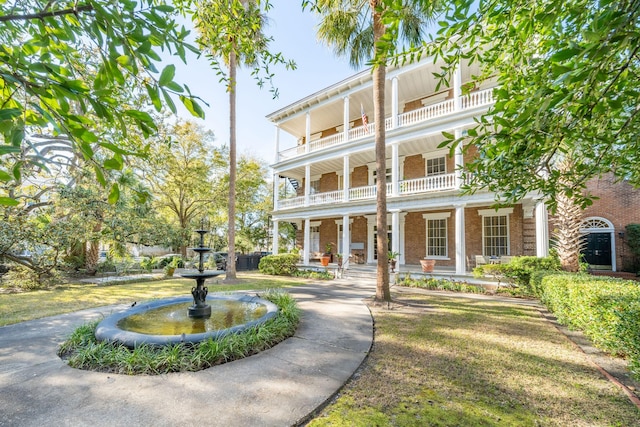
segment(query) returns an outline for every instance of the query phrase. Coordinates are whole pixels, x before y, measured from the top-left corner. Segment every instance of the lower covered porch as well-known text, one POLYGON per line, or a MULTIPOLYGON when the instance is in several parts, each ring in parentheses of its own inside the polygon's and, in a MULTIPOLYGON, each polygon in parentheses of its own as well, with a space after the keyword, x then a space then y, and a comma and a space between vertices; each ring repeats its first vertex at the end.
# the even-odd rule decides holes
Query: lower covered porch
MULTIPOLYGON (((388 214, 387 249, 397 254, 396 271, 421 271, 420 261, 426 259, 434 260, 436 272, 443 274, 466 275, 481 262, 500 262, 512 256, 547 256, 549 248, 549 225, 545 203, 524 203, 508 208, 495 209, 489 206, 470 206, 462 204, 436 209, 392 209, 388 214)), ((297 225, 296 245, 301 255, 301 264, 306 265, 318 262, 321 255, 327 253, 331 254, 331 263, 337 263, 339 253, 346 268, 366 268, 377 263, 377 233, 375 213, 345 214, 341 216, 296 218, 288 221, 297 225)), ((279 222, 284 220, 274 219, 273 236, 278 236, 279 222)), ((274 237, 273 252, 277 253, 279 249, 278 238, 274 237)))

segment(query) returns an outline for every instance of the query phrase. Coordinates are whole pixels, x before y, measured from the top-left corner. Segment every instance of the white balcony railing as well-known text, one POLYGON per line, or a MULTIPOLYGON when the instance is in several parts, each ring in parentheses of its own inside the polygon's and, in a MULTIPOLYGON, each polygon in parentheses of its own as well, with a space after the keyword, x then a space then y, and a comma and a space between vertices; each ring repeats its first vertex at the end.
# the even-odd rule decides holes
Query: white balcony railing
MULTIPOLYGON (((455 174, 446 174, 399 181, 399 196, 428 193, 442 191, 453 190, 457 188, 455 174)), ((345 202, 343 189, 334 191, 312 194, 309 198, 309 206, 314 206, 326 204, 345 202)), ((349 201, 368 200, 372 200, 376 198, 377 191, 375 185, 349 188, 349 201)), ((305 196, 299 196, 288 199, 282 199, 278 201, 278 210, 283 210, 296 208, 305 206, 305 196)), ((392 197, 392 183, 387 183, 387 195, 392 197)))
POLYGON ((456 188, 456 183, 455 174, 446 174, 424 177, 408 180, 400 181, 399 186, 400 187, 399 191, 400 195, 405 195, 423 193, 435 191, 451 190, 456 188))
MULTIPOLYGON (((445 101, 423 107, 422 108, 398 115, 398 127, 404 127, 416 124, 444 116, 456 114, 454 99, 445 101)), ((466 110, 488 105, 493 103, 493 88, 483 90, 471 93, 460 98, 460 111, 466 110)), ((310 142, 309 153, 345 143, 343 133, 333 135, 310 142)), ((348 141, 350 141, 373 136, 376 123, 370 122, 367 127, 361 126, 349 130, 348 137, 348 141)), ((295 157, 306 153, 306 149, 305 145, 300 145, 295 147, 284 150, 279 153, 279 159, 282 160, 295 157)), ((393 122, 392 118, 385 118, 385 130, 393 130, 393 122)))

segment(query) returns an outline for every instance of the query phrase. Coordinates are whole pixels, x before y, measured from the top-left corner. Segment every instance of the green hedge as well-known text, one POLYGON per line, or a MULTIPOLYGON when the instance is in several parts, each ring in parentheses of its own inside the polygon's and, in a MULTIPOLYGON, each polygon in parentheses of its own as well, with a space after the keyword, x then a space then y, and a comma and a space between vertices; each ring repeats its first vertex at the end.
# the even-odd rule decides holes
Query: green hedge
POLYGON ((531 256, 519 256, 513 258, 509 263, 503 264, 489 264, 476 267, 473 271, 474 276, 479 277, 490 275, 502 277, 521 288, 524 294, 532 295, 536 295, 531 285, 531 277, 534 272, 542 270, 545 271, 559 271, 561 267, 558 258, 553 256, 542 258, 531 256))
POLYGON ((290 276, 298 271, 297 264, 299 261, 299 256, 295 254, 276 254, 266 256, 261 259, 258 266, 259 271, 264 274, 277 275, 283 275, 290 276))
POLYGON ((631 370, 636 378, 640 378, 640 283, 605 277, 596 277, 584 274, 545 274, 541 272, 535 274, 532 280, 532 285, 537 288, 541 300, 557 318, 560 323, 582 330, 596 346, 612 354, 628 358, 631 370))

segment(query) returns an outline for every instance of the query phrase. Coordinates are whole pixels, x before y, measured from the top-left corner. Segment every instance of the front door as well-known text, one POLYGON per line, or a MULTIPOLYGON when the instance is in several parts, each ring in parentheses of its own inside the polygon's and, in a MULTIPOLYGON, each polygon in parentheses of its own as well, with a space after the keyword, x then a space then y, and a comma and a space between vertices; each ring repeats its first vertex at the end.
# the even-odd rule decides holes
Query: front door
POLYGON ((612 264, 611 251, 611 233, 589 233, 584 237, 585 241, 585 245, 582 251, 585 260, 589 265, 596 266, 606 266, 610 268, 612 264))

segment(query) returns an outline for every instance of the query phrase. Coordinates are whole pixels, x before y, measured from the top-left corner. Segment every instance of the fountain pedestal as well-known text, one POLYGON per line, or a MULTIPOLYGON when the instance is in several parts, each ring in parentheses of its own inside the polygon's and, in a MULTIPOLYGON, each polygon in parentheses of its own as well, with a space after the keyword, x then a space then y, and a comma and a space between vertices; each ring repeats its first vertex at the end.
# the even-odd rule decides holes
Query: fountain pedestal
POLYGON ((191 249, 200 254, 199 255, 198 273, 184 273, 180 276, 186 278, 191 278, 196 280, 196 286, 192 288, 191 292, 194 300, 194 304, 188 308, 188 313, 191 318, 207 318, 211 317, 211 307, 206 303, 206 299, 208 292, 208 288, 204 284, 205 280, 225 273, 222 271, 204 271, 204 254, 211 251, 211 249, 204 246, 204 235, 209 231, 205 230, 196 230, 196 232, 200 234, 200 239, 199 246, 191 249))

